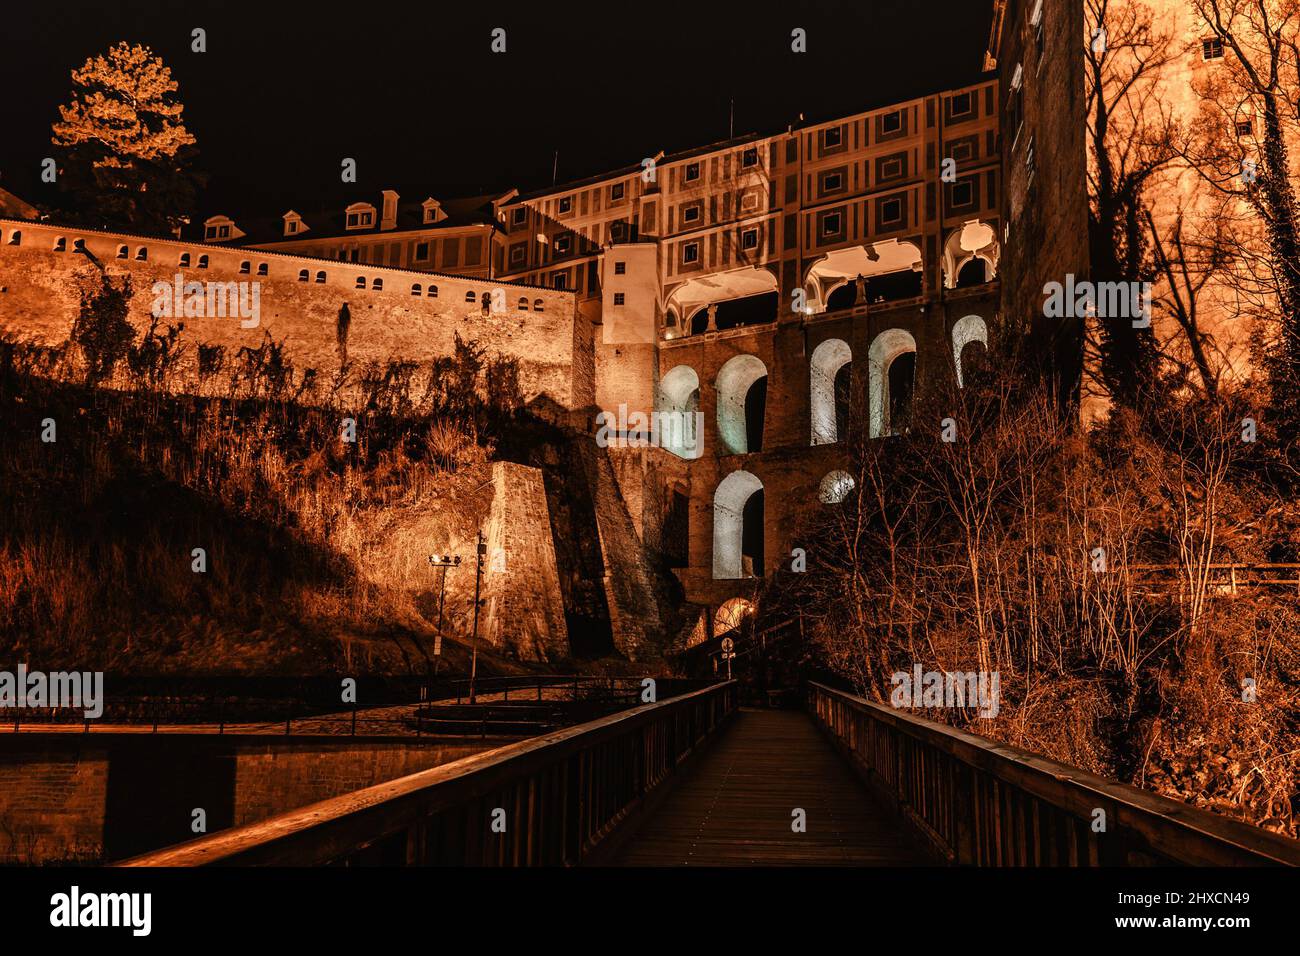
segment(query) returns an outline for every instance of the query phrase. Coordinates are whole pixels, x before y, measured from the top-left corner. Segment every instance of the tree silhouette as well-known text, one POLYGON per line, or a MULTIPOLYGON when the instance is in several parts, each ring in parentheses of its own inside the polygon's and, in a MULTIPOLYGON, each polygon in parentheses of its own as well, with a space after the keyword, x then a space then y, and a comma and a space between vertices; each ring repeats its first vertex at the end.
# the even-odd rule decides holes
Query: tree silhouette
POLYGON ((61 119, 52 126, 52 144, 60 162, 59 184, 74 206, 69 215, 97 226, 125 227, 149 232, 170 232, 184 221, 194 205, 198 178, 189 170, 195 140, 182 123, 183 106, 175 97, 177 86, 168 68, 148 48, 121 42, 102 55, 89 58, 81 68, 72 71, 73 92, 71 102, 59 108, 61 119))

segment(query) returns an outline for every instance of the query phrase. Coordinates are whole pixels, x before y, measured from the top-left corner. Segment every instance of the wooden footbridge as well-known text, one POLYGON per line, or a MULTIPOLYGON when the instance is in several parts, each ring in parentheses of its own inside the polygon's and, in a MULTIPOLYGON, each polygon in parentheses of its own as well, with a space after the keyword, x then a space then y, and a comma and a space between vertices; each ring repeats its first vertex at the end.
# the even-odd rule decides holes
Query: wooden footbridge
POLYGON ((822 865, 863 866, 938 865, 1081 866, 1166 864, 1221 865, 1300 865, 1300 843, 815 683, 807 685, 803 710, 740 710, 736 682, 724 683, 534 738, 127 861, 128 866, 259 865, 685 866, 822 865))

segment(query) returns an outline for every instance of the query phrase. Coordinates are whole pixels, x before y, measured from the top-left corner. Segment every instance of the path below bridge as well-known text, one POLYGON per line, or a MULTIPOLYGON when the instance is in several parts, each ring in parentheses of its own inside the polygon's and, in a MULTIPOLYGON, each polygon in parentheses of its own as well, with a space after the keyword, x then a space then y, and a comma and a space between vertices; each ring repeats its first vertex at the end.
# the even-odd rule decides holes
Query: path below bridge
POLYGON ((699 866, 810 865, 876 866, 923 865, 928 861, 910 841, 900 822, 877 802, 808 716, 801 711, 741 710, 716 742, 710 745, 660 807, 631 838, 614 862, 630 866, 699 866), (792 812, 798 807, 806 812, 806 832, 794 832, 792 812))

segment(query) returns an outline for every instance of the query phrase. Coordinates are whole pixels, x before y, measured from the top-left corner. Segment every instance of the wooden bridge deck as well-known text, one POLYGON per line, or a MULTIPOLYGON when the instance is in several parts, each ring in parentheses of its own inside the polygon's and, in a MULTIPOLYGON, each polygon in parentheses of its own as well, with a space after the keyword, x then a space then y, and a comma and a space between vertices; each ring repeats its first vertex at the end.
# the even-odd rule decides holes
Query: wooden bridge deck
POLYGON ((880 806, 803 711, 743 710, 735 715, 729 728, 704 752, 660 808, 635 833, 614 862, 622 866, 787 866, 810 865, 876 866, 923 865, 929 861, 913 846, 900 824, 880 806), (806 810, 806 833, 792 831, 794 808, 806 810))

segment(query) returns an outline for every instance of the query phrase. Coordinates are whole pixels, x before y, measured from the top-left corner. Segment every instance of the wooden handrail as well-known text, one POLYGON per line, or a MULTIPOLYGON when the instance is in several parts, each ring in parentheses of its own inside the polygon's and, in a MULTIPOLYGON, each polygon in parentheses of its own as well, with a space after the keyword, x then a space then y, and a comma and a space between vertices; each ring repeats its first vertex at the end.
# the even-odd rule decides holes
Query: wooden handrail
POLYGON ((725 683, 506 746, 239 827, 125 861, 123 866, 274 865, 577 865, 590 856, 697 747, 717 732, 736 709, 737 683, 725 683))
POLYGON ((1013 746, 987 739, 812 682, 808 702, 812 715, 878 795, 899 812, 940 861, 964 865, 1048 865, 1077 866, 1157 864, 1224 865, 1300 865, 1299 841, 1058 763, 1013 746), (1105 831, 1096 829, 1104 818, 1105 831))

